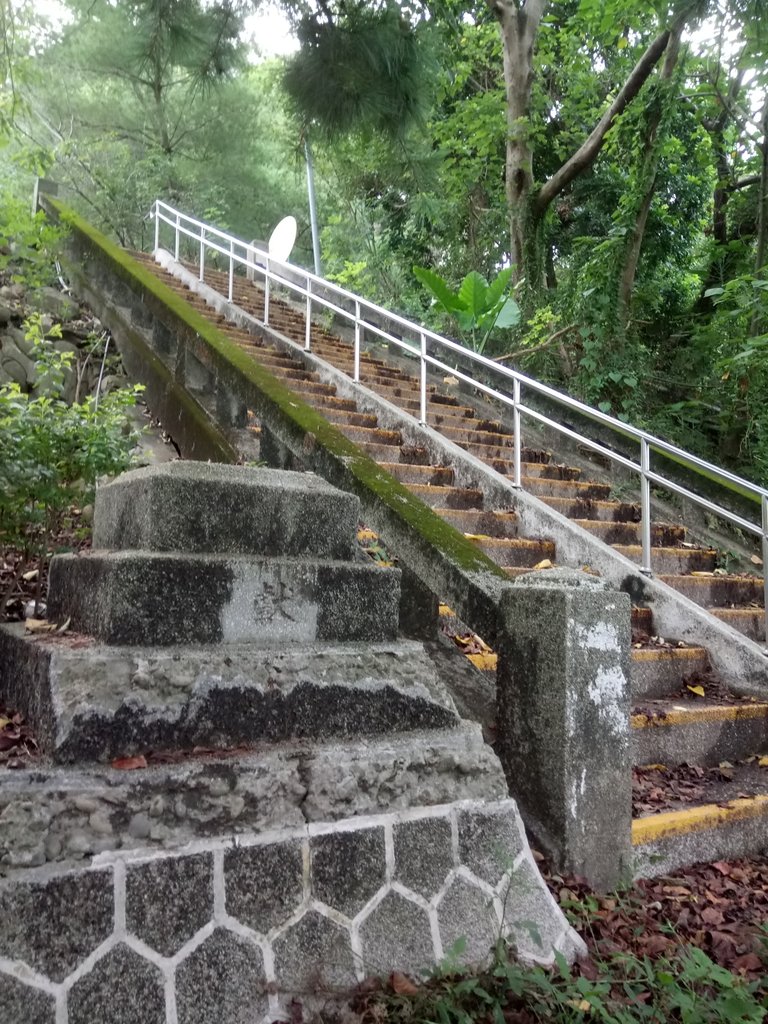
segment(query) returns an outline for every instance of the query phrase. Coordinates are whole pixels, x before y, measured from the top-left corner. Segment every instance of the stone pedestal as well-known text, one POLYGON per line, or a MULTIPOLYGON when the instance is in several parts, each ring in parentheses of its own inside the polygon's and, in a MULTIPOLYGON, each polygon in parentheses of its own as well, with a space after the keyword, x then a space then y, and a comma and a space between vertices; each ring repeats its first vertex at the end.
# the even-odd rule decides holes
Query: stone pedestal
POLYGON ((527 821, 560 869, 584 876, 595 886, 609 888, 631 874, 631 781, 629 657, 630 625, 630 597, 589 575, 568 568, 523 576, 502 598, 503 639, 498 669, 498 751, 512 791, 518 798, 527 821))
POLYGON ((0 779, 0 894, 8 921, 0 936, 0 1005, 27 1024, 208 1024, 212 1019, 261 1023, 284 1018, 296 996, 311 1011, 346 993, 368 974, 430 970, 463 938, 461 962, 480 965, 501 935, 527 960, 551 964, 558 952, 570 959, 584 949, 547 890, 536 868, 498 759, 483 741, 481 728, 460 717, 442 678, 450 659, 438 671, 423 644, 397 636, 401 572, 354 561, 358 501, 307 475, 182 463, 127 474, 97 494, 93 553, 52 560, 48 616, 71 621, 67 633, 32 638, 15 627, 0 628, 0 697, 27 713, 48 756, 45 766, 0 779))

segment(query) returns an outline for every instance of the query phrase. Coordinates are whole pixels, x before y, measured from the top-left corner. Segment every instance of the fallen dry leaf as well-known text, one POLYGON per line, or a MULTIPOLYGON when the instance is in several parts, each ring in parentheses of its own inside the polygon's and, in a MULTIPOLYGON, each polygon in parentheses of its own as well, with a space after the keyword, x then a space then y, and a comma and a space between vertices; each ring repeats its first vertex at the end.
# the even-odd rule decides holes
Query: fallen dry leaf
POLYGON ((143 769, 147 767, 147 763, 146 758, 142 755, 132 756, 114 759, 111 763, 112 768, 123 770, 132 770, 143 769))

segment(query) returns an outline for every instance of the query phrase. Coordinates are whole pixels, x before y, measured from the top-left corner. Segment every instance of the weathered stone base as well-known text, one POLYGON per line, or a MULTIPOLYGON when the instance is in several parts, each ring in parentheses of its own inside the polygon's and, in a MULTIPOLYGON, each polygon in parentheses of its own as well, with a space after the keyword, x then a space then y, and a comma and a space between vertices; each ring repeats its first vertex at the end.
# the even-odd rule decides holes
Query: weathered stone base
POLYGON ((0 627, 0 693, 34 723, 39 740, 58 762, 101 761, 151 750, 190 749, 196 746, 223 748, 299 739, 314 740, 447 728, 461 724, 455 707, 423 645, 412 641, 378 644, 298 644, 272 649, 249 645, 183 648, 108 647, 82 637, 24 637, 21 625, 0 627))
POLYGON ((63 872, 50 868, 13 874, 0 888, 5 922, 0 932, 0 1001, 6 1018, 30 1024, 199 1024, 269 1021, 285 1015, 291 997, 313 999, 347 991, 366 976, 396 969, 419 974, 458 949, 457 962, 481 964, 499 935, 508 938, 523 960, 550 963, 558 950, 570 959, 584 948, 546 888, 532 858, 514 801, 491 803, 473 801, 302 826, 245 838, 192 843, 182 852, 157 856, 144 849, 95 859, 90 866, 63 872))
POLYGON ((55 621, 70 619, 72 628, 111 644, 151 644, 269 642, 385 640, 396 636, 399 616, 399 570, 363 563, 243 556, 229 556, 132 551, 94 552, 81 555, 57 555, 50 561, 48 615, 55 621))

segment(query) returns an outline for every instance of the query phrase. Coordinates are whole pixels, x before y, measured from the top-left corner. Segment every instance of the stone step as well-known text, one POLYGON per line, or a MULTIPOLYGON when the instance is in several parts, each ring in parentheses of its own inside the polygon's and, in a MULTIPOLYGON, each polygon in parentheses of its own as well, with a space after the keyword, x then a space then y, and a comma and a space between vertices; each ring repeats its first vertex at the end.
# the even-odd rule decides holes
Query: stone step
POLYGON ((749 796, 738 796, 735 791, 733 798, 717 803, 691 806, 635 819, 632 824, 632 841, 634 857, 634 873, 636 878, 673 874, 678 868, 698 862, 729 861, 754 854, 765 847, 765 836, 768 831, 768 785, 749 796))
POLYGON ((312 474, 180 460, 170 463, 131 470, 96 491, 93 542, 94 549, 161 551, 215 554, 303 555, 329 559, 354 558, 356 526, 360 515, 360 500, 312 474))
POLYGON ((417 448, 413 446, 403 445, 398 441, 393 440, 388 443, 380 443, 364 441, 358 442, 359 446, 370 458, 381 464, 417 465, 430 466, 430 456, 426 449, 417 448))
MULTIPOLYGON (((633 522, 614 522, 587 518, 588 519, 573 519, 574 523, 595 537, 608 544, 640 544, 641 538, 642 524, 633 522)), ((684 541, 686 533, 685 528, 666 524, 651 524, 651 544, 656 547, 670 547, 684 541)))
MULTIPOLYGON (((349 737, 343 742, 298 740, 230 752, 208 750, 170 764, 148 758, 148 767, 132 771, 92 764, 62 770, 46 766, 6 773, 0 793, 0 810, 4 823, 2 845, 5 871, 50 863, 73 868, 93 855, 145 847, 155 855, 215 836, 226 836, 230 850, 257 834, 299 826, 385 812, 396 806, 441 805, 460 800, 504 798, 507 788, 499 765, 476 724, 462 721, 456 727, 384 736, 349 737)), ((34 916, 29 927, 40 927, 34 916)))
MULTIPOLYGON (((557 496, 573 498, 578 497, 593 499, 601 499, 606 498, 610 492, 610 485, 580 480, 556 478, 548 473, 537 476, 525 476, 521 481, 524 489, 537 496, 557 496)), ((552 467, 544 467, 548 470, 552 467)))
POLYGON ((50 568, 48 615, 56 623, 70 619, 71 628, 112 644, 157 645, 197 643, 207 644, 376 640, 386 640, 396 635, 399 616, 400 572, 368 562, 355 563, 288 558, 123 551, 54 556, 50 568))
POLYGON ((752 703, 721 704, 698 699, 695 704, 670 697, 642 707, 641 711, 631 715, 633 760, 637 765, 654 764, 677 765, 682 764, 717 765, 724 761, 740 761, 755 752, 764 750, 768 744, 768 703, 752 703))
POLYGON ((588 519, 608 522, 633 523, 640 521, 640 511, 637 505, 607 500, 596 500, 585 498, 573 498, 557 496, 542 496, 542 501, 550 507, 567 517, 581 520, 588 519))
POLYGON ((402 482, 408 484, 449 485, 453 483, 454 473, 450 466, 417 465, 395 462, 390 463, 379 461, 380 468, 384 470, 402 482))
POLYGON ((413 494, 432 508, 467 509, 482 509, 484 497, 482 491, 468 488, 452 487, 410 483, 406 485, 413 494))
MULTIPOLYGON (((336 396, 337 392, 337 387, 333 384, 329 384, 316 381, 298 380, 293 379, 290 383, 290 389, 301 396, 315 395, 336 396)), ((307 398, 308 403, 311 404, 311 400, 307 398)))
POLYGON ((725 623, 756 642, 763 642, 765 638, 765 613, 763 608, 715 608, 708 609, 712 616, 725 623))
POLYGON ((246 644, 185 647, 183 651, 95 645, 73 650, 33 642, 17 628, 1 638, 8 659, 40 693, 34 715, 44 724, 40 740, 49 755, 63 763, 102 761, 156 751, 192 750, 196 747, 227 749, 296 740, 321 741, 456 727, 460 722, 455 707, 423 646, 415 642, 322 644, 292 644, 269 650, 246 644))
POLYGON ((524 538, 508 539, 491 537, 481 538, 472 541, 501 567, 532 567, 544 559, 555 561, 555 545, 553 541, 524 538))
POLYGON ((321 412, 326 409, 332 409, 356 412, 358 408, 358 403, 353 399, 342 398, 335 394, 323 395, 314 395, 306 399, 311 406, 321 412))
POLYGON ((402 441, 400 431, 369 427, 360 427, 345 425, 340 425, 338 429, 350 440, 357 444, 369 443, 384 445, 401 445, 402 441))
POLYGON ((653 616, 652 609, 644 607, 633 606, 631 610, 631 623, 632 629, 649 635, 653 635, 653 616))
MULTIPOLYGON (((521 474, 526 477, 543 477, 549 479, 557 479, 562 481, 579 479, 581 472, 579 468, 556 464, 551 461, 552 456, 551 452, 539 449, 531 449, 524 446, 521 451, 521 474)), ((484 458, 480 452, 480 457, 497 472, 505 476, 514 477, 514 462, 504 458, 484 458)), ((478 454, 477 451, 470 454, 478 454)))
POLYGON ((331 422, 340 425, 358 426, 372 428, 378 427, 378 416, 374 414, 355 411, 339 410, 332 408, 323 408, 320 410, 323 416, 331 422))
POLYGON ((632 696, 635 701, 647 698, 662 698, 679 691, 684 684, 685 678, 697 673, 704 673, 710 669, 708 652, 702 647, 662 647, 650 646, 631 649, 631 672, 632 696))
POLYGON ((481 536, 509 538, 517 537, 518 529, 518 521, 516 513, 512 512, 476 510, 461 510, 436 507, 434 512, 455 528, 474 537, 481 536))
POLYGON ((512 434, 498 430, 498 424, 491 424, 487 421, 480 420, 479 425, 473 424, 462 425, 458 427, 450 425, 441 425, 435 428, 441 435, 458 444, 489 449, 494 452, 511 450, 514 440, 512 434))
POLYGON ((746 605, 752 603, 762 606, 764 596, 763 579, 755 577, 728 575, 660 575, 658 578, 702 607, 715 608, 727 608, 734 605, 746 605))
MULTIPOLYGON (((661 574, 679 574, 698 570, 708 571, 715 568, 717 559, 717 551, 710 549, 704 549, 681 547, 653 547, 651 551, 651 569, 655 572, 661 574)), ((613 544, 614 549, 631 560, 639 564, 642 559, 642 549, 640 545, 631 545, 613 544)))

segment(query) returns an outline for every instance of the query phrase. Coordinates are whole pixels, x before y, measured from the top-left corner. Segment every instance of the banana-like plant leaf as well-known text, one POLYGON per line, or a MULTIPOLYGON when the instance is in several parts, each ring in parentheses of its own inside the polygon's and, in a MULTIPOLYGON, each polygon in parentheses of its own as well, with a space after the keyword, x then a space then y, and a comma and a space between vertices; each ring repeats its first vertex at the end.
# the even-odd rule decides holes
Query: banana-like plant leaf
POLYGON ((479 319, 487 310, 486 298, 488 290, 488 284, 485 278, 476 271, 470 271, 463 280, 458 293, 458 299, 464 309, 471 314, 475 319, 479 319))
POLYGON ((430 269, 415 265, 412 269, 415 276, 431 293, 439 304, 449 313, 455 314, 465 308, 459 300, 458 295, 450 289, 445 280, 438 274, 430 269))
POLYGON ((486 297, 486 305, 489 309, 494 307, 501 298, 505 291, 512 277, 512 267, 502 269, 489 285, 486 297))
POLYGON ((501 308, 495 322, 495 328, 510 328, 518 325, 521 318, 521 314, 519 306, 515 300, 510 295, 506 300, 501 308))

